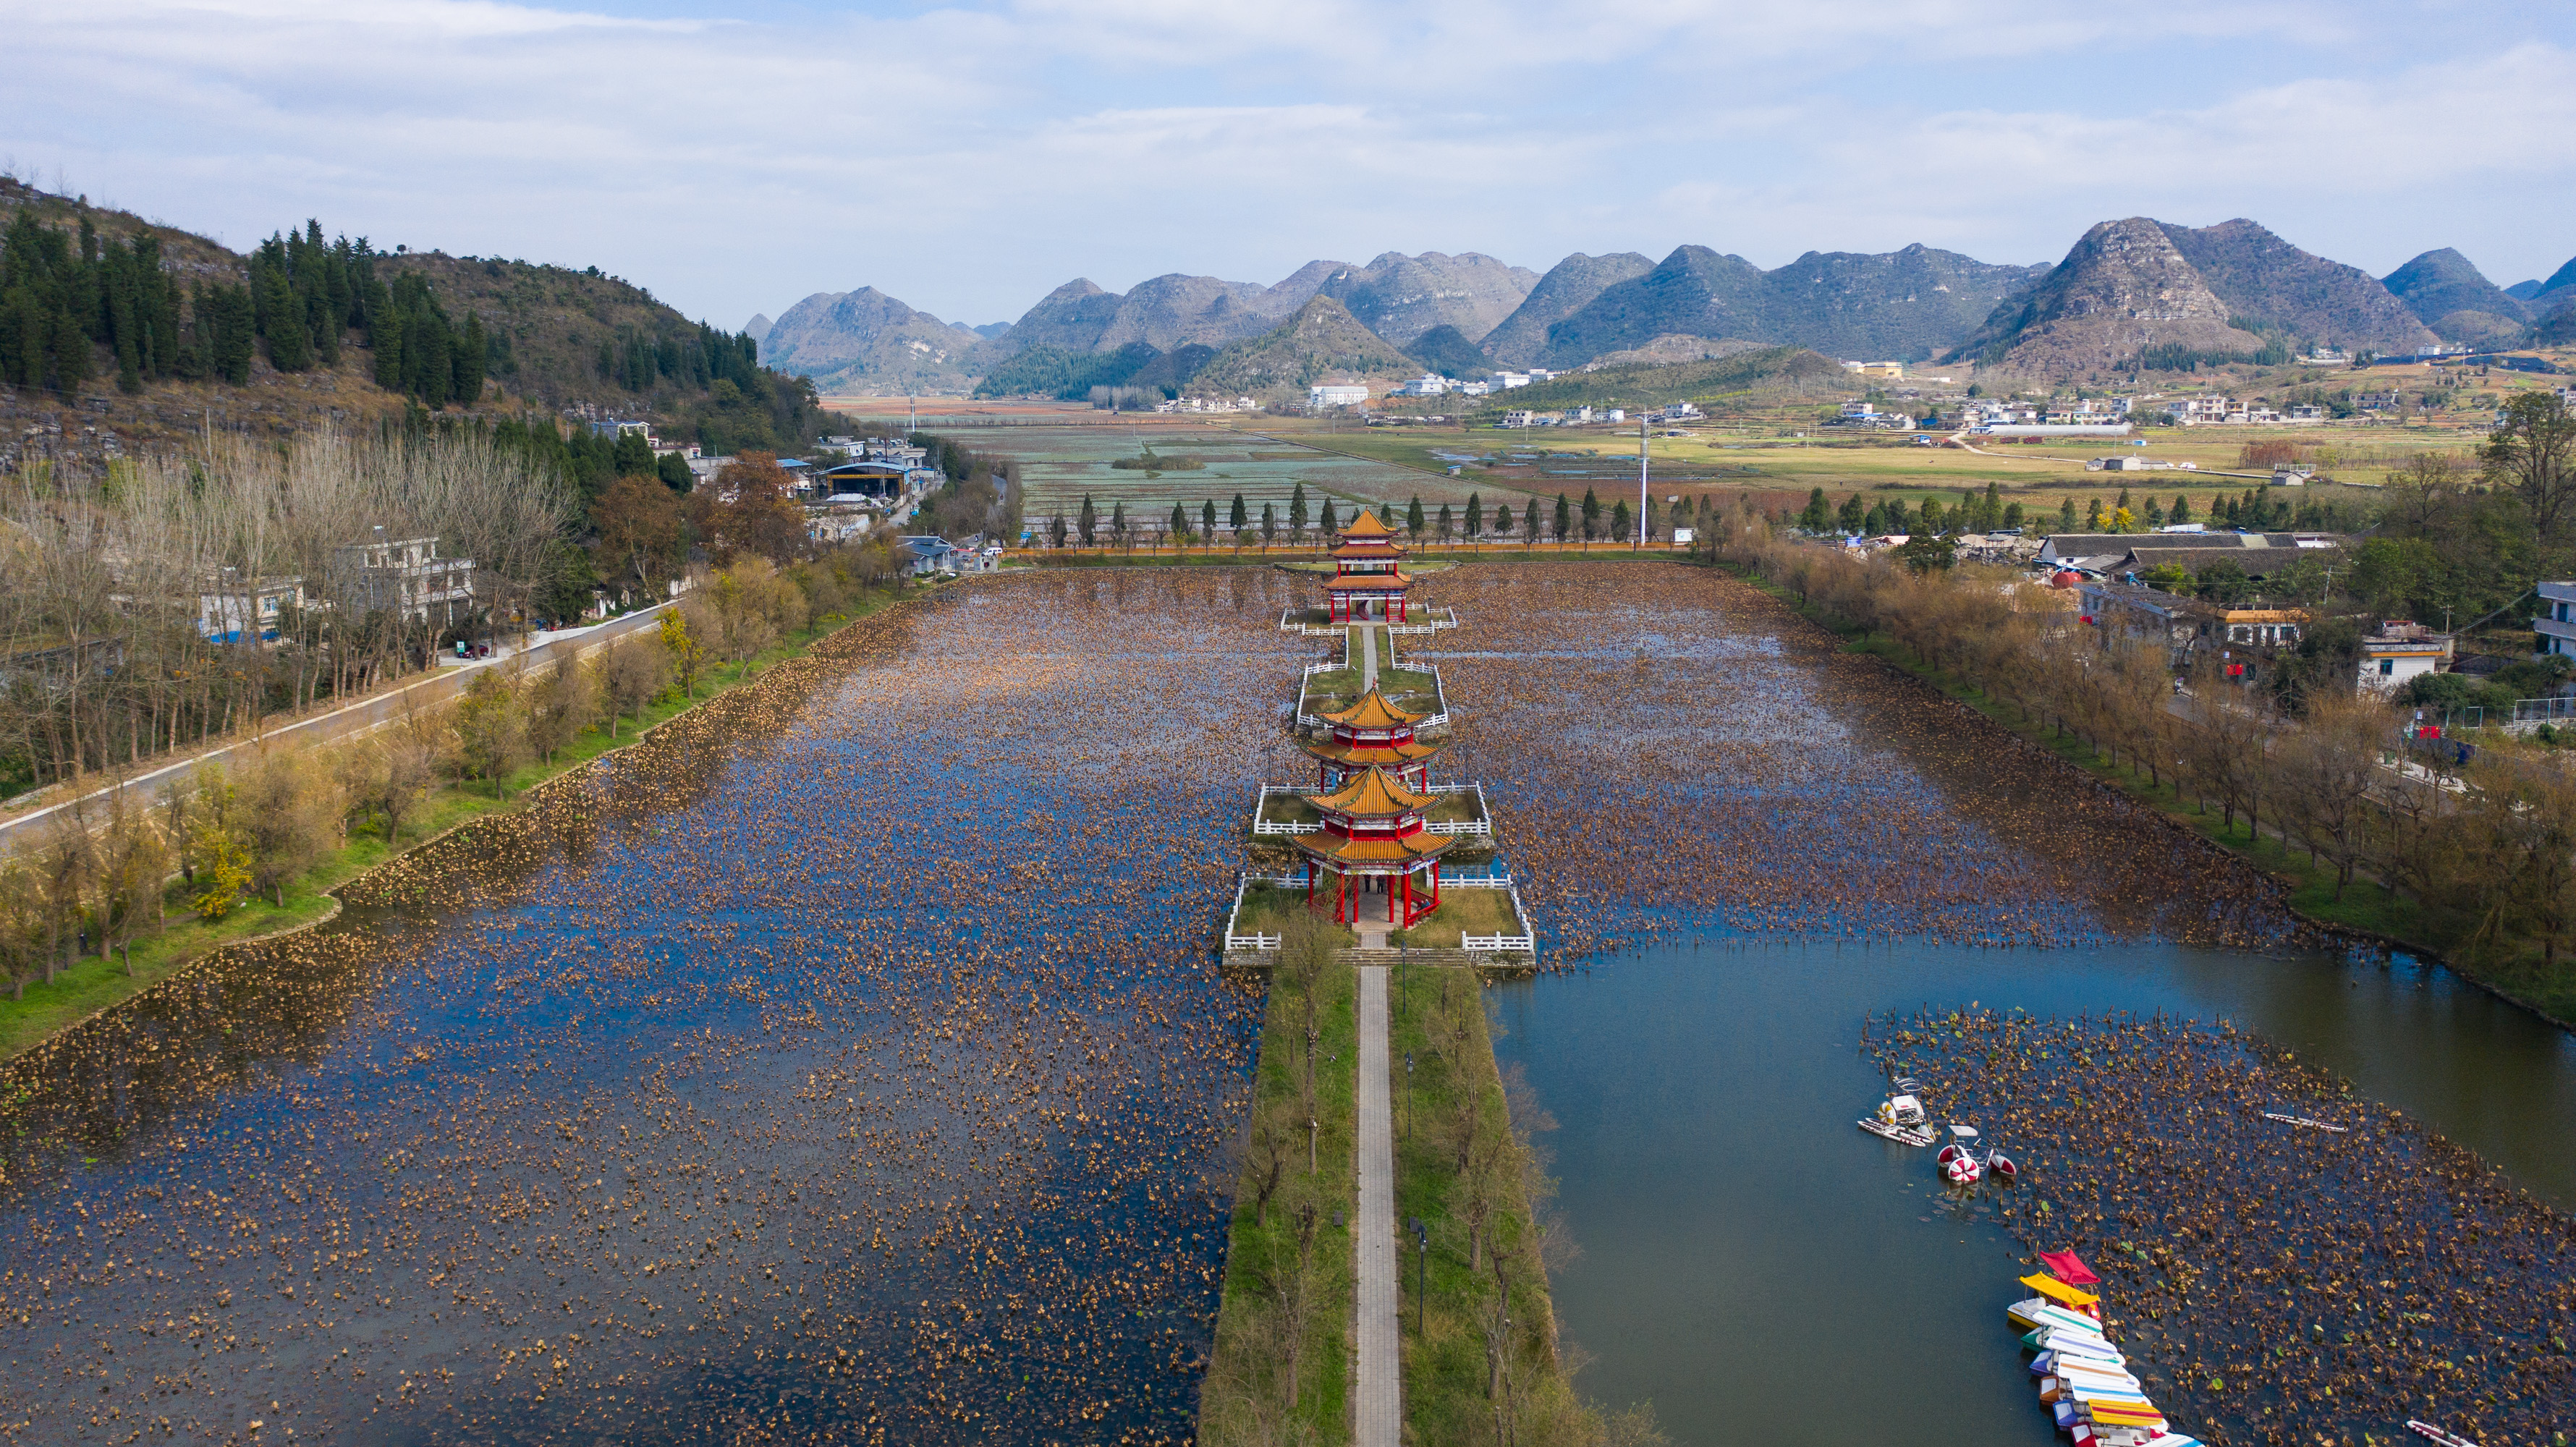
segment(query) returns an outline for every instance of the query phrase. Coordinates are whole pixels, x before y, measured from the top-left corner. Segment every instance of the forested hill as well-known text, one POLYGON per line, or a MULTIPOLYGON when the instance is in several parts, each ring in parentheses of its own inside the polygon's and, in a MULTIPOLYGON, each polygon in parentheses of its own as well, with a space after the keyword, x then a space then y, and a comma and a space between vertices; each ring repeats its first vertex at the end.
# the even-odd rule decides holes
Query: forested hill
POLYGON ((382 252, 309 221, 238 254, 205 237, 0 178, 0 467, 49 462, 92 468, 134 450, 176 445, 207 427, 268 435, 453 410, 496 420, 537 411, 652 420, 663 435, 697 441, 711 452, 799 445, 822 427, 809 384, 762 368, 752 339, 691 322, 641 289, 597 272, 490 259, 382 252))

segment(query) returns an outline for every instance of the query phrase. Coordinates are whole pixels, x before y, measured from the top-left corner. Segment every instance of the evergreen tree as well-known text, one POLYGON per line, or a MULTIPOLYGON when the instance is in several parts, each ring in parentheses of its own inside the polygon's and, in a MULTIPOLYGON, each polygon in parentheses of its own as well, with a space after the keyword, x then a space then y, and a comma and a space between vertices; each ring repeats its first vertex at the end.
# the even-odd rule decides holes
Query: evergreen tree
POLYGON ((479 402, 484 382, 488 338, 478 315, 469 315, 468 322, 452 353, 453 397, 460 404, 470 407, 479 402))
POLYGON ((1875 537, 1885 535, 1888 531, 1886 508, 1883 503, 1874 503, 1867 511, 1860 531, 1865 536, 1875 537))
POLYGON ((2184 524, 2193 520, 2188 495, 2177 493, 2170 515, 2170 521, 2175 524, 2184 524))
MULTIPOLYGON (((1587 543, 1601 534, 1602 505, 1594 489, 1588 487, 1581 506, 1581 517, 1583 537, 1587 543)), ((1820 488, 1816 496, 1820 501, 1822 496, 1820 488)))
POLYGON ((1128 528, 1123 509, 1123 501, 1113 502, 1113 509, 1110 526, 1112 536, 1123 541, 1127 536, 1128 528))
POLYGON ((1229 530, 1237 534, 1244 531, 1248 522, 1248 516, 1245 499, 1239 491, 1233 498, 1229 515, 1229 530))
POLYGON ((1610 537, 1619 540, 1630 540, 1633 535, 1631 530, 1633 522, 1628 505, 1623 497, 1613 507, 1611 517, 1610 537))
POLYGON ((1842 531, 1849 533, 1859 533, 1866 518, 1866 510, 1856 491, 1844 499, 1838 511, 1837 520, 1842 531))
POLYGON ((2087 515, 2086 527, 2089 532, 2101 532, 2106 520, 2101 499, 2095 497, 2089 500, 2087 515))
POLYGON ((1339 530, 1333 499, 1328 495, 1324 500, 1318 521, 1318 532, 1324 540, 1329 541, 1339 530))
POLYGON ((1483 515, 1480 496, 1472 491, 1464 512, 1464 534, 1470 541, 1475 540, 1483 530, 1483 515))
MULTIPOLYGON (((1534 496, 1527 502, 1524 518, 1524 532, 1530 543, 1535 544, 1541 539, 1539 503, 1534 496)), ((1558 506, 1563 507, 1562 494, 1558 506)))
POLYGON ((1303 536, 1308 520, 1306 492, 1302 480, 1297 480, 1294 485, 1289 506, 1288 523, 1292 540, 1303 536))
POLYGON ((2000 495, 1998 482, 1990 481, 1985 492, 1980 518, 1981 530, 1993 531, 2000 525, 2004 508, 2000 495))
POLYGON ((1217 511, 1211 498, 1203 503, 1202 516, 1203 526, 1201 536, 1213 538, 1217 527, 1217 511))
POLYGON ((1054 547, 1060 549, 1064 546, 1067 530, 1066 520, 1059 508, 1052 518, 1049 525, 1049 536, 1054 547))
POLYGON ((694 476, 689 469, 687 461, 679 452, 665 452, 657 459, 656 472, 660 480, 673 491, 684 495, 694 490, 694 476))
POLYGON ((1437 535, 1445 542, 1451 538, 1454 524, 1451 506, 1444 502, 1440 507, 1435 523, 1437 535))
POLYGON ((1169 521, 1169 529, 1176 542, 1186 538, 1189 532, 1188 520, 1183 506, 1175 502, 1169 521))
POLYGON ((1425 514, 1420 497, 1416 495, 1411 498, 1406 515, 1405 525, 1410 536, 1418 542, 1425 527, 1425 514))
POLYGON ((2017 533, 2023 529, 2026 521, 2023 505, 2017 501, 2005 506, 2002 519, 2002 527, 2017 533))
POLYGON ((1265 547, 1275 539, 1277 524, 1274 504, 1265 501, 1262 508, 1260 528, 1265 547))
POLYGON ((261 315, 262 330, 268 343, 271 364, 281 372, 295 373, 310 369, 314 360, 309 332, 303 320, 303 307, 281 269, 262 269, 257 279, 255 296, 261 315))
MULTIPOLYGON (((1561 492, 1557 496, 1553 522, 1553 531, 1556 542, 1560 545, 1567 539, 1572 527, 1572 513, 1566 495, 1561 492)), ((1535 509, 1535 498, 1531 505, 1535 509)))
POLYGON ((1076 520, 1077 535, 1082 546, 1089 547, 1094 545, 1096 528, 1098 521, 1093 498, 1087 493, 1081 501, 1076 520))
POLYGON ((2072 497, 2062 498, 2059 514, 2060 532, 2071 533, 2075 531, 2077 524, 2076 508, 2072 497))
POLYGON ((379 387, 398 392, 408 391, 407 376, 405 318, 401 311, 388 305, 383 316, 369 328, 373 347, 375 379, 379 387))

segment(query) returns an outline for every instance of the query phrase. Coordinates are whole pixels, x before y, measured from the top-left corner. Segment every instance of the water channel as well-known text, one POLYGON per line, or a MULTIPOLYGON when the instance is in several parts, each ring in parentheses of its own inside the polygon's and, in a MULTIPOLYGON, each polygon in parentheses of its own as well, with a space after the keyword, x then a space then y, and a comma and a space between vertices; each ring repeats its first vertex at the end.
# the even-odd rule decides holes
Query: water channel
MULTIPOLYGON (((446 841, 369 884, 334 927, 197 974, 11 1068, 0 1167, 0 1413, 27 1442, 240 1438, 386 1442, 1178 1440, 1188 1434, 1222 1255, 1222 1143, 1237 1118, 1259 1000, 1214 978, 1206 953, 1253 783, 1292 776, 1276 720, 1311 645, 1272 627, 1305 581, 1249 568, 1001 579, 898 612, 549 794, 538 809, 446 841)), ((1676 1441, 1874 1442, 1940 1403, 1964 1440, 2047 1440, 1998 1312, 2017 1249, 1985 1221, 1944 1213, 1926 1160, 1853 1131, 1877 1078, 1855 1049, 1863 1012, 1947 1003, 2222 1016, 2293 1044, 2567 1204, 2576 1194, 2576 1062, 2562 1036, 2439 973, 2307 952, 2268 896, 1716 579, 1661 564, 1465 568, 1435 589, 1470 625, 1421 647, 1463 719, 1445 771, 1492 787, 1505 846, 1552 949, 1585 967, 1497 990, 1500 1043, 1562 1125, 1548 1137, 1580 1256, 1557 1282, 1567 1334, 1599 1358, 1581 1385, 1602 1401, 1652 1399, 1676 1441)))

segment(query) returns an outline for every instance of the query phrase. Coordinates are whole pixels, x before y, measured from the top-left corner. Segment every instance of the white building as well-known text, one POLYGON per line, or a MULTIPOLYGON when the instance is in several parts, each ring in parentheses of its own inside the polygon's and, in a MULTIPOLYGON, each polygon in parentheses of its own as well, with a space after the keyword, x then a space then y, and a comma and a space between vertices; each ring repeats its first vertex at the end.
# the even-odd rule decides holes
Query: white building
POLYGON ((2536 652, 2540 654, 2576 655, 2576 581, 2543 581, 2536 586, 2541 602, 2534 621, 2537 637, 2536 652))
POLYGON ((1370 398, 1369 388, 1364 384, 1316 384, 1309 387, 1309 409, 1319 411, 1337 407, 1364 406, 1370 398))
POLYGON ((227 568, 222 577, 209 583, 198 595, 199 633, 205 639, 222 645, 278 641, 281 624, 288 610, 305 607, 301 577, 240 579, 227 568))
POLYGON ((1497 392, 1530 385, 1532 381, 1532 374, 1527 372, 1497 371, 1488 374, 1487 381, 1488 392, 1497 392))
POLYGON ((2362 639, 2357 686, 2365 691, 2387 693, 2402 687, 2412 678, 2436 672, 2452 657, 2454 639, 2410 622, 2392 621, 2385 623, 2380 634, 2362 639))

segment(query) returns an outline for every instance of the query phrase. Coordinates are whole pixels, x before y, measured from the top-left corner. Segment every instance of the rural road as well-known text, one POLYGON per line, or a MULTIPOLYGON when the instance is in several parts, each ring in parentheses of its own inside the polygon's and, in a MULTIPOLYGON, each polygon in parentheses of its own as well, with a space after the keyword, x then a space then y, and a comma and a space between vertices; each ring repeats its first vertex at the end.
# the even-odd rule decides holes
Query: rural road
POLYGON ((364 734, 408 715, 411 711, 439 706, 459 697, 477 672, 502 665, 540 666, 575 656, 657 624, 666 602, 590 628, 563 632, 517 653, 460 666, 446 666, 414 682, 330 712, 318 714, 161 765, 118 783, 113 782, 76 798, 0 819, 0 856, 42 837, 50 820, 74 804, 103 798, 119 787, 142 787, 148 800, 159 782, 191 772, 202 761, 227 759, 239 751, 283 740, 301 744, 340 740, 364 734))

